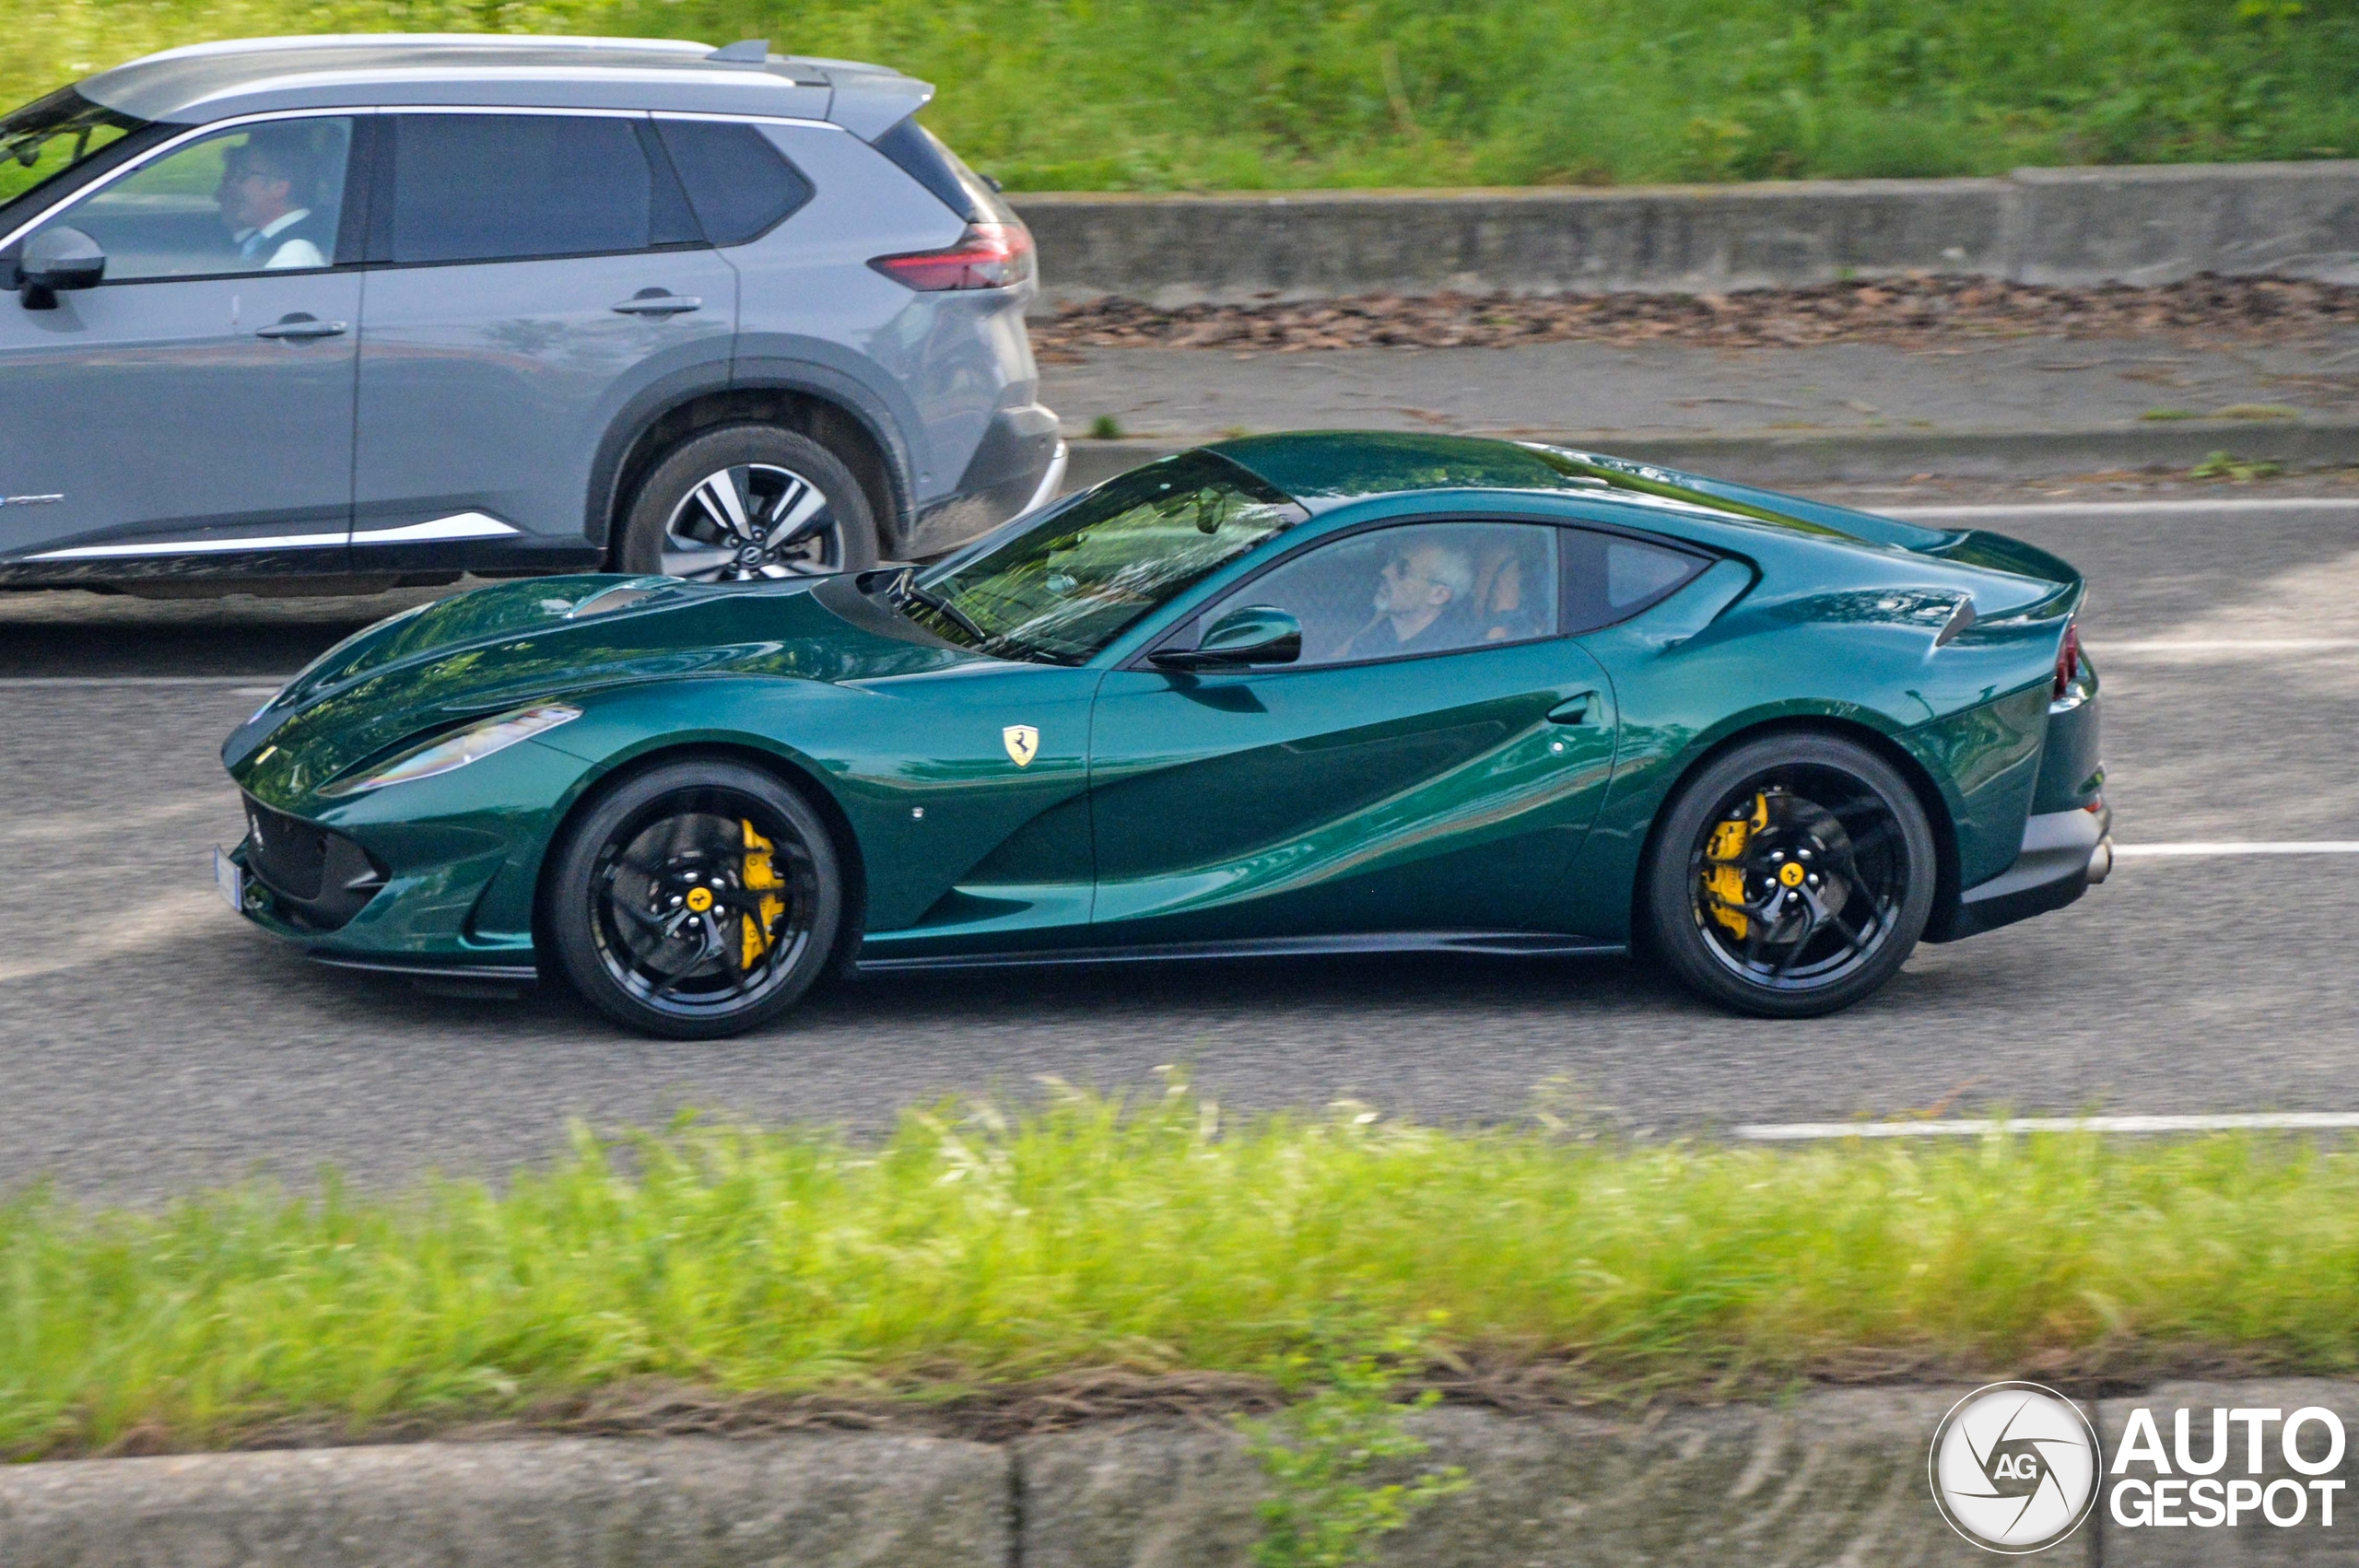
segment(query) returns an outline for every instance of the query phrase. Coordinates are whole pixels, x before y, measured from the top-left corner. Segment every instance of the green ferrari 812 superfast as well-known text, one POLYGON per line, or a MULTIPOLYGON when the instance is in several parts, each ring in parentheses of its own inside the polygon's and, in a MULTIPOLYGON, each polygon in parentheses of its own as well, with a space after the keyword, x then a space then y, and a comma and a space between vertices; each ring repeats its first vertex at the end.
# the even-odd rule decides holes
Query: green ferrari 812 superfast
POLYGON ((601 575, 487 585, 377 624, 324 654, 228 739, 222 755, 245 797, 248 835, 215 869, 236 908, 322 962, 450 985, 561 977, 622 1024, 674 1037, 724 1036, 776 1017, 828 971, 1419 950, 1543 956, 1642 951, 1707 998, 1762 1016, 1823 1014, 1875 991, 1921 941, 1947 942, 2069 905, 2110 868, 2095 675, 2073 626, 2084 582, 2064 561, 1994 532, 1937 530, 1594 453, 1476 439, 1347 433, 1239 438, 1155 462, 1035 511, 929 565, 801 578, 769 563, 757 486, 740 497, 747 573, 735 582, 601 575))

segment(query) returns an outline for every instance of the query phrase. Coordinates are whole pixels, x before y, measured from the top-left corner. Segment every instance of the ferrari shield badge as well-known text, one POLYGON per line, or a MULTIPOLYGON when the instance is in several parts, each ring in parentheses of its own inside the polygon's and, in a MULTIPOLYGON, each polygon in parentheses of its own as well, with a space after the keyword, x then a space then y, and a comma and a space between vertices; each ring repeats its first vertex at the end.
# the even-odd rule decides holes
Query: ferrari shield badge
POLYGON ((1039 732, 1035 727, 1028 725, 1013 725, 1003 729, 1003 740, 1009 755, 1018 767, 1027 766, 1037 754, 1039 746, 1039 732))

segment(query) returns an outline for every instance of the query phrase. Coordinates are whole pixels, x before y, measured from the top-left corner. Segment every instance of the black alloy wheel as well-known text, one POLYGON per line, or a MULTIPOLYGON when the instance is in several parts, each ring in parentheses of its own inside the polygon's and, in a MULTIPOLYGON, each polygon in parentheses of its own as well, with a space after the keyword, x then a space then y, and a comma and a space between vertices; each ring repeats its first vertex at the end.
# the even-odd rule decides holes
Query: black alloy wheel
POLYGON ((768 426, 739 425, 711 430, 685 441, 662 461, 642 484, 627 521, 617 564, 626 571, 661 574, 702 581, 744 581, 823 575, 874 567, 877 557, 874 522, 864 493, 846 463, 821 443, 793 431, 768 426))
POLYGON ((827 968, 843 925, 839 860, 824 822, 796 790, 753 766, 716 760, 664 765, 628 780, 595 803, 570 826, 555 852, 544 906, 544 933, 563 973, 583 998, 610 1017, 643 1033, 677 1038, 712 1038, 739 1033, 778 1015, 798 1000, 827 968))
POLYGON ((1880 988, 1909 956, 1931 913, 1938 865, 1932 830, 1916 792, 1890 764, 1863 746, 1831 735, 1778 734, 1740 746, 1702 769, 1667 810, 1645 878, 1645 930, 1655 951, 1689 987, 1738 1011, 1771 1017, 1809 1017, 1840 1010, 1880 988))

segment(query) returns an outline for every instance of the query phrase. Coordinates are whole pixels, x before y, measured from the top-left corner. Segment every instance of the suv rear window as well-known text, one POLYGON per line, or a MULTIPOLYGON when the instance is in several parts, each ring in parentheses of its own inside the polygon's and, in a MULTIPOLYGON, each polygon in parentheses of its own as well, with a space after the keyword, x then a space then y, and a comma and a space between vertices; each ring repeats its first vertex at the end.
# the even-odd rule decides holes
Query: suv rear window
POLYGON ((742 244, 759 237, 810 200, 814 189, 766 136, 751 125, 704 121, 658 120, 663 141, 707 239, 717 247, 742 244))
POLYGON ((469 114, 405 114, 395 118, 390 259, 398 263, 513 260, 636 251, 682 236, 657 233, 659 197, 672 194, 668 180, 659 188, 633 119, 618 117, 469 114))
POLYGON ((912 118, 904 119, 874 142, 875 148, 968 222, 1012 222, 1014 214, 988 182, 971 170, 943 143, 912 118))

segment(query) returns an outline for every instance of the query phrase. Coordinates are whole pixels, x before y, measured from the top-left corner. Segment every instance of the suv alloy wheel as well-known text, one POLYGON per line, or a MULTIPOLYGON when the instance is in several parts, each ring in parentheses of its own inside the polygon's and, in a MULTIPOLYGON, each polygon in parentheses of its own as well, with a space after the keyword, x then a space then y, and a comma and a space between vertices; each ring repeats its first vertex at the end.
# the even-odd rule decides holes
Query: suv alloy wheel
POLYGON ((847 464, 810 437, 770 426, 734 425, 705 432, 680 444, 648 475, 630 510, 616 564, 625 571, 663 574, 709 582, 786 578, 864 569, 877 561, 876 532, 866 497, 847 464))

